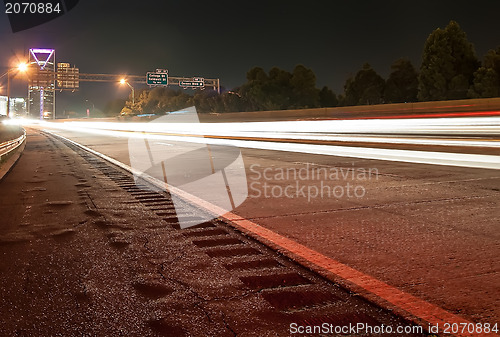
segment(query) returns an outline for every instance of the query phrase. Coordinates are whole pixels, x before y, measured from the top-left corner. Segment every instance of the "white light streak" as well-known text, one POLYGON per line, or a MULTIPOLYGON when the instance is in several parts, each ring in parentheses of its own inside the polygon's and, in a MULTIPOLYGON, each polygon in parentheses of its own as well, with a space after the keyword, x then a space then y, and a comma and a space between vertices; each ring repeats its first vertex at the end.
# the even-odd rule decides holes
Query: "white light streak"
MULTIPOLYGON (((60 123, 40 122, 45 127, 55 128, 80 132, 87 132, 114 137, 143 138, 165 142, 184 142, 233 146, 249 148, 304 153, 337 156, 427 164, 493 169, 500 169, 500 156, 456 153, 389 149, 343 146, 274 142, 247 140, 221 139, 182 136, 183 134, 212 135, 259 135, 259 137, 267 137, 271 134, 281 138, 285 129, 289 135, 292 127, 299 128, 293 134, 301 135, 305 132, 313 133, 306 136, 313 137, 316 133, 311 132, 312 123, 322 132, 326 132, 328 124, 332 129, 340 125, 347 126, 354 131, 353 122, 363 122, 361 128, 368 129, 373 120, 367 121, 331 121, 333 122, 350 122, 345 125, 341 123, 329 123, 330 121, 249 123, 209 123, 195 124, 171 123, 167 124, 143 123, 120 123, 78 122, 60 123), (165 133, 177 134, 179 135, 165 135, 165 133), (269 131, 273 125, 274 131, 269 131)), ((466 118, 460 118, 458 122, 454 119, 447 119, 446 123, 440 118, 435 124, 428 120, 424 121, 419 120, 412 123, 404 119, 404 125, 413 125, 414 129, 423 130, 423 125, 427 125, 432 132, 432 125, 440 128, 447 127, 452 127, 454 131, 474 125, 473 131, 481 131, 482 127, 499 130, 500 118, 466 118)), ((370 128, 372 132, 388 128, 384 124, 388 122, 384 120, 374 124, 370 128)), ((399 120, 391 126, 401 125, 403 121, 399 120)), ((467 141, 452 141, 454 145, 467 141)), ((498 142, 486 142, 497 147, 498 142)), ((387 137, 383 142, 391 140, 387 137)), ((437 143, 441 140, 432 140, 437 143)))
POLYGON ((453 135, 457 136, 468 135, 500 135, 500 117, 473 117, 469 118, 439 118, 364 120, 338 120, 304 121, 251 122, 243 123, 201 123, 197 124, 185 123, 125 123, 103 122, 66 122, 62 124, 85 128, 124 131, 173 133, 185 134, 231 136, 238 135, 242 136, 246 134, 254 136, 256 131, 262 137, 269 137, 275 134, 279 136, 284 133, 301 135, 310 134, 322 136, 336 134, 398 134, 431 135, 453 135))

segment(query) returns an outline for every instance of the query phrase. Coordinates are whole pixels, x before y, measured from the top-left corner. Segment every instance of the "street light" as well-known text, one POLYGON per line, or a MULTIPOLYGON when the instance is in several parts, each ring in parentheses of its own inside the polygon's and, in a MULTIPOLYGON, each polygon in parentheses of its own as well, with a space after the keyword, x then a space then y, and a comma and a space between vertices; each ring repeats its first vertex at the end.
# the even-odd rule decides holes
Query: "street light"
POLYGON ((0 79, 6 76, 11 72, 15 70, 17 70, 21 72, 23 72, 27 71, 28 67, 28 64, 23 62, 22 62, 17 65, 17 66, 10 69, 6 72, 0 76, 0 79))
POLYGON ((17 68, 18 68, 19 71, 23 72, 27 71, 28 67, 28 64, 27 63, 23 63, 23 62, 19 64, 17 68))
POLYGON ((135 92, 133 86, 125 79, 121 79, 120 82, 120 84, 127 84, 130 88, 132 92, 132 95, 133 105, 135 105, 135 92))
POLYGON ((18 71, 23 73, 27 71, 28 69, 28 64, 23 62, 22 62, 17 65, 19 66, 9 69, 7 72, 0 76, 0 78, 2 78, 7 75, 7 94, 8 98, 7 99, 7 116, 10 117, 10 73, 15 70, 19 70, 18 71))

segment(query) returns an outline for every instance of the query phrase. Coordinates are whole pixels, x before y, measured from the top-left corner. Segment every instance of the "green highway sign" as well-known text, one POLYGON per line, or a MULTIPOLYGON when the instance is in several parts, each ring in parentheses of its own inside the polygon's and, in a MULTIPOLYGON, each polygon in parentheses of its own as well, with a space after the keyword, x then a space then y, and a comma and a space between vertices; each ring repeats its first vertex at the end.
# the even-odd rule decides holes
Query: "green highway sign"
POLYGON ((204 79, 202 78, 194 78, 196 79, 185 81, 181 81, 179 82, 179 86, 184 87, 188 87, 195 88, 204 87, 204 79))
POLYGON ((148 72, 147 75, 147 85, 163 85, 167 86, 168 84, 168 73, 148 72))

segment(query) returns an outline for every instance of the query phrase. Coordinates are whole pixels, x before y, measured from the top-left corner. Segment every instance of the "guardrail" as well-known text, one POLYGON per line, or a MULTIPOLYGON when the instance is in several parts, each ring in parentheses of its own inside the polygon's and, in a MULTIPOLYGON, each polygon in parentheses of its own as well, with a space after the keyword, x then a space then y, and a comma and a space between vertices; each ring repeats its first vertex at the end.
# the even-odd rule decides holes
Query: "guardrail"
POLYGON ((23 134, 19 137, 13 140, 8 141, 1 143, 0 144, 0 161, 7 155, 18 148, 25 140, 26 138, 26 132, 23 128, 23 134))

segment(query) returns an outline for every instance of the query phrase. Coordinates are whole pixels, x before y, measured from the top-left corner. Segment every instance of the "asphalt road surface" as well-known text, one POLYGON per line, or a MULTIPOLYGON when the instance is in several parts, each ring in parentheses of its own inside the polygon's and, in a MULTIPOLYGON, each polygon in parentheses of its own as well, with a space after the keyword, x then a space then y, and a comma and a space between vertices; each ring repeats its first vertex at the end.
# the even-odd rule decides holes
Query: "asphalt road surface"
MULTIPOLYGON (((36 129, 30 131, 25 153, 15 168, 0 184, 2 191, 2 214, 5 220, 1 229, 0 247, 5 257, 0 265, 2 275, 3 307, 6 331, 23 335, 41 327, 49 332, 55 325, 62 328, 56 331, 107 334, 160 334, 165 332, 219 335, 237 333, 243 335, 288 335, 287 326, 293 319, 264 310, 259 296, 250 296, 244 302, 233 275, 226 277, 216 264, 204 260, 198 252, 187 252, 177 233, 155 227, 157 219, 135 202, 127 202, 123 192, 55 138, 42 135, 36 129), (166 282, 157 271, 170 264, 180 280, 166 282), (246 322, 240 316, 251 307, 255 309, 246 322), (164 243, 170 240, 178 241, 172 248, 164 243), (193 300, 193 296, 212 300, 207 302, 193 300), (203 303, 214 303, 210 310, 203 303), (201 292, 193 295, 193 287, 201 292), (169 297, 172 293, 185 295, 169 297)), ((473 322, 494 324, 500 322, 500 285, 499 281, 500 259, 500 170, 492 169, 438 165, 246 148, 241 147, 249 197, 232 212, 239 215, 367 275, 473 322)), ((62 130, 52 131, 130 165, 129 141, 126 137, 62 130)), ((360 304, 361 317, 376 317, 375 321, 397 323, 397 319, 360 304)), ((165 150, 183 152, 186 142, 157 140, 165 150)), ((215 149, 213 155, 222 160, 227 153, 215 149)), ((466 148, 456 147, 459 153, 474 153, 466 148)), ((427 150, 424 146, 412 145, 412 149, 427 150)), ((495 156, 495 149, 483 154, 495 156)))
MULTIPOLYGON (((500 284, 499 280, 500 262, 500 170, 361 159, 242 148, 248 183, 249 198, 233 211, 240 215, 376 278, 476 322, 495 323, 500 321, 500 284), (326 177, 321 169, 335 169, 336 175, 326 177), (283 176, 279 174, 287 170, 291 174, 283 176), (292 174, 304 173, 301 178, 292 174), (357 187, 359 196, 353 195, 357 187), (285 188, 290 185, 286 196, 285 188)), ((112 137, 65 131, 56 131, 63 135, 127 164, 129 159, 127 138, 112 137)), ((166 149, 182 147, 183 143, 167 141, 166 149)), ((470 148, 461 147, 461 153, 470 152, 470 148)))
MULTIPOLYGON (((414 325, 322 278, 216 220, 198 227, 178 230, 171 226, 171 202, 167 196, 140 187, 130 175, 67 143, 37 130, 28 130, 27 145, 19 161, 0 183, 0 255, 0 309, 1 315, 0 336, 287 336, 306 327, 322 325, 344 327, 357 323, 377 329, 383 327, 411 329, 414 325)), ((374 335, 370 330, 345 331, 345 335, 374 335)), ((407 336, 424 336, 418 332, 398 333, 407 336)), ((381 333, 385 337, 393 334, 381 333)))

